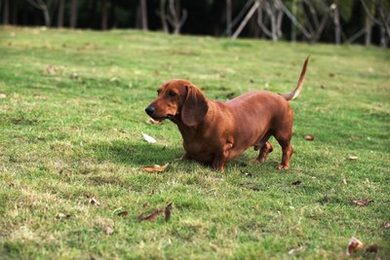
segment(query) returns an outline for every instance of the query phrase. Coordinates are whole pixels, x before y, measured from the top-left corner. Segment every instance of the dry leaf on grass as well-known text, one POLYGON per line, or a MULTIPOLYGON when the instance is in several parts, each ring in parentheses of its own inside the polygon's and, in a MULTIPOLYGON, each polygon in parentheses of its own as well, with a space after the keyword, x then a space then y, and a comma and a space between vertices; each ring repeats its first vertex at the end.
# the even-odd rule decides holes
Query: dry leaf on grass
POLYGON ((374 201, 373 200, 367 199, 359 199, 357 200, 353 200, 353 202, 356 206, 360 206, 361 207, 366 206, 370 203, 374 201))
POLYGON ((144 133, 142 133, 142 135, 145 141, 152 144, 155 143, 157 143, 156 139, 151 136, 144 133))
POLYGON ((154 172, 164 172, 169 164, 168 162, 167 164, 163 165, 157 165, 149 166, 145 166, 141 169, 144 171, 153 173, 154 172))
POLYGON ((346 158, 349 160, 357 160, 358 158, 359 157, 352 155, 350 155, 346 158))
POLYGON ((362 250, 364 246, 362 242, 356 238, 354 237, 352 237, 349 241, 346 252, 347 255, 349 256, 354 252, 362 250))
POLYGON ((0 99, 5 99, 7 97, 6 94, 2 93, 0 93, 0 99))
POLYGON ((112 235, 114 231, 112 227, 108 226, 107 227, 106 226, 104 230, 106 235, 112 235))
POLYGON ((294 248, 288 251, 288 255, 293 255, 300 252, 304 250, 304 248, 305 247, 301 246, 297 248, 294 248))
POLYGON ((303 181, 298 180, 293 182, 292 181, 292 185, 297 186, 303 183, 301 182, 303 181))
POLYGON ((172 202, 170 202, 165 208, 164 213, 165 221, 169 221, 169 220, 171 216, 172 206, 172 202))
POLYGON ((306 135, 305 134, 304 139, 307 141, 313 141, 314 140, 314 136, 310 134, 306 135))
POLYGON ((128 215, 128 211, 121 211, 116 214, 119 216, 124 217, 128 215))
POLYGON ((379 248, 378 245, 374 244, 370 245, 366 248, 365 252, 366 251, 368 253, 377 253, 379 248))
POLYGON ((100 204, 100 202, 94 197, 93 197, 89 199, 89 203, 93 205, 99 206, 100 204))
POLYGON ((158 216, 163 214, 164 216, 165 221, 167 221, 170 219, 172 210, 172 202, 171 202, 167 204, 164 209, 155 209, 152 213, 148 214, 146 214, 142 213, 142 214, 138 216, 139 221, 154 221, 156 220, 158 216))
POLYGON ((56 219, 61 219, 59 220, 66 219, 67 219, 71 217, 71 215, 70 214, 58 213, 56 217, 56 219))
POLYGON ((151 213, 145 216, 146 215, 142 214, 137 218, 141 221, 155 221, 158 215, 159 215, 163 212, 161 211, 163 210, 157 209, 155 210, 151 213))
POLYGON ((56 70, 54 66, 50 64, 49 64, 46 70, 46 71, 48 75, 52 75, 56 74, 56 70))
POLYGON ((383 226, 385 229, 389 229, 390 227, 390 222, 385 222, 383 226))

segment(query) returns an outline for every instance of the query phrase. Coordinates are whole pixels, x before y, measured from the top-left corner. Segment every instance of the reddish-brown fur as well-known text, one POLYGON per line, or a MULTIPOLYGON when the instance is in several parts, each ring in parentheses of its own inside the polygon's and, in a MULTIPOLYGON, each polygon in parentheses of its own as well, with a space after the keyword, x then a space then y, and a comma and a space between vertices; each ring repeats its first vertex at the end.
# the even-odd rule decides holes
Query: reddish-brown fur
POLYGON ((273 135, 281 146, 283 154, 281 163, 277 169, 288 169, 293 149, 290 143, 292 134, 293 112, 289 105, 288 101, 294 99, 299 93, 302 87, 308 59, 306 59, 297 86, 291 93, 282 95, 266 91, 256 91, 244 94, 226 102, 214 101, 206 98, 200 90, 190 82, 185 80, 171 80, 163 84, 158 91, 158 97, 146 108, 146 112, 153 118, 157 120, 169 119, 177 125, 182 135, 185 152, 184 158, 191 159, 211 166, 217 170, 223 171, 226 162, 240 155, 248 148, 252 146, 259 151, 258 162, 265 162, 267 155, 274 149, 268 139, 273 135))

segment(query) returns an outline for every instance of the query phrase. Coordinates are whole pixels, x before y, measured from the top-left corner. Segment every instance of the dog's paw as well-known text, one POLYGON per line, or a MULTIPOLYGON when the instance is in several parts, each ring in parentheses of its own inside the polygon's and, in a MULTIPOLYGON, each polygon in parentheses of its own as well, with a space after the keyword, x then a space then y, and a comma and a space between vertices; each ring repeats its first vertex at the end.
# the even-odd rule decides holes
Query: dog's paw
POLYGON ((276 167, 278 171, 279 170, 286 170, 290 168, 288 167, 290 166, 281 164, 276 167))

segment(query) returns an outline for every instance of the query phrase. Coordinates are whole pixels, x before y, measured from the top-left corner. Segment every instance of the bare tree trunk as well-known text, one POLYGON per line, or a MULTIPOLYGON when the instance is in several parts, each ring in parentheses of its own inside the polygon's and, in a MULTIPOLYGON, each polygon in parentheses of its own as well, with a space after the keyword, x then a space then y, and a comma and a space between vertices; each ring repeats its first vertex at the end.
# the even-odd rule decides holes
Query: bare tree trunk
POLYGON ((179 1, 171 0, 169 0, 169 14, 167 17, 167 21, 170 23, 174 30, 174 34, 180 34, 181 28, 187 18, 187 10, 183 9, 182 12, 181 12, 180 5, 179 1), (180 13, 181 13, 181 17, 180 18, 180 13))
POLYGON ((71 11, 70 22, 70 26, 71 28, 75 28, 77 27, 77 23, 78 7, 78 0, 72 0, 71 3, 71 11))
POLYGON ((102 15, 101 26, 102 30, 107 30, 108 16, 108 4, 107 0, 103 0, 101 8, 103 9, 101 9, 102 15))
POLYGON ((169 28, 167 23, 166 10, 166 0, 160 0, 160 10, 158 14, 159 14, 162 26, 165 33, 169 33, 169 28))
POLYGON ((62 28, 64 23, 64 0, 59 0, 58 13, 57 22, 57 26, 58 28, 62 28))
POLYGON ((142 29, 145 31, 149 30, 148 29, 148 22, 147 11, 147 7, 146 0, 140 0, 141 13, 142 25, 142 29))
POLYGON ((7 25, 8 23, 9 25, 9 0, 4 0, 3 13, 3 24, 7 25))
POLYGON ((232 0, 226 0, 226 31, 228 36, 231 36, 232 32, 232 0))
POLYGON ((261 30, 267 37, 272 38, 272 34, 271 32, 266 26, 263 22, 263 11, 261 6, 259 6, 257 12, 258 13, 257 22, 259 26, 261 29, 261 30))
POLYGON ((276 12, 275 7, 273 4, 271 7, 271 3, 267 2, 266 1, 265 9, 267 13, 270 18, 271 28, 271 37, 273 42, 277 41, 278 37, 278 24, 277 26, 278 20, 276 16, 277 15, 276 12))
MULTIPOLYGON (((296 26, 294 22, 292 22, 291 25, 291 40, 292 42, 296 42, 296 38, 297 34, 296 26)), ((291 12, 293 16, 293 17, 297 17, 297 0, 292 0, 291 6, 292 4, 291 12)))
POLYGON ((335 28, 335 41, 336 45, 339 45, 341 42, 341 33, 340 16, 338 7, 334 2, 331 7, 333 10, 333 20, 335 28))
POLYGON ((48 27, 50 27, 50 22, 51 24, 50 18, 49 11, 46 3, 42 0, 27 0, 28 2, 36 8, 41 10, 43 12, 45 24, 48 27))
POLYGON ((368 46, 371 44, 372 25, 372 23, 368 16, 366 16, 365 21, 365 45, 368 46))
POLYGON ((386 28, 384 26, 380 26, 380 45, 382 48, 386 48, 387 46, 386 28))
POLYGON ((237 29, 232 36, 233 40, 234 38, 235 40, 242 31, 250 19, 254 14, 260 5, 260 1, 258 0, 256 0, 253 5, 251 9, 250 9, 245 17, 237 29))
POLYGON ((18 25, 18 1, 14 1, 12 11, 12 18, 11 23, 16 25, 17 23, 18 25))

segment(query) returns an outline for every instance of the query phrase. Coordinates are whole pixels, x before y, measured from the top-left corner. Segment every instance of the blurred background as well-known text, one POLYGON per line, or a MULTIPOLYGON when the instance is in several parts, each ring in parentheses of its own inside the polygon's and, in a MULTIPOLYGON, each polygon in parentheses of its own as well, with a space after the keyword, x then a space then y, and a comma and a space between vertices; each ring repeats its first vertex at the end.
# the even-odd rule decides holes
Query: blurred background
POLYGON ((0 0, 0 22, 4 25, 33 26, 40 26, 64 28, 78 28, 100 30, 106 30, 120 28, 135 28, 145 30, 156 30, 174 34, 187 34, 231 37, 264 38, 276 41, 280 40, 291 41, 322 42, 340 44, 346 44, 355 43, 367 45, 378 45, 385 48, 389 47, 390 31, 390 0, 0 0))

